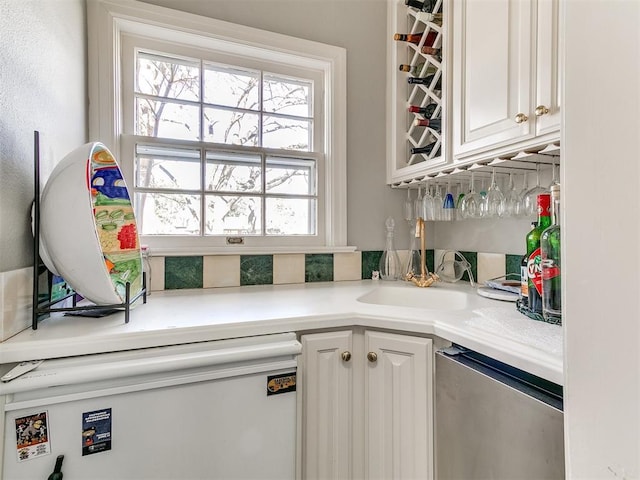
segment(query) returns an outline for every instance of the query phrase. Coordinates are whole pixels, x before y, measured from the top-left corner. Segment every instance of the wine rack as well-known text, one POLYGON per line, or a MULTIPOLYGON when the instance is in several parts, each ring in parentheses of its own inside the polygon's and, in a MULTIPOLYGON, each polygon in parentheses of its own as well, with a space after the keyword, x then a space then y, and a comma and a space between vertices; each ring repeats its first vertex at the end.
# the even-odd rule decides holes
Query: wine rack
POLYGON ((447 34, 447 14, 444 0, 437 0, 432 4, 429 12, 406 6, 404 0, 389 0, 389 36, 392 40, 396 33, 416 35, 420 34, 420 42, 400 41, 390 40, 391 44, 388 53, 390 94, 390 134, 388 150, 389 160, 388 183, 415 178, 416 174, 427 168, 442 166, 447 163, 447 90, 447 60, 446 56, 449 45, 447 34), (425 118, 440 119, 443 128, 437 129, 416 125, 416 120, 425 118), (407 111, 409 106, 427 107, 432 104, 433 111, 429 117, 407 111), (427 84, 409 84, 408 79, 414 77, 431 79, 427 84), (412 149, 432 145, 429 152, 412 154, 412 149), (399 71, 399 65, 409 65, 413 67, 413 72, 399 71), (427 50, 434 49, 427 53, 423 53, 423 46, 427 50))

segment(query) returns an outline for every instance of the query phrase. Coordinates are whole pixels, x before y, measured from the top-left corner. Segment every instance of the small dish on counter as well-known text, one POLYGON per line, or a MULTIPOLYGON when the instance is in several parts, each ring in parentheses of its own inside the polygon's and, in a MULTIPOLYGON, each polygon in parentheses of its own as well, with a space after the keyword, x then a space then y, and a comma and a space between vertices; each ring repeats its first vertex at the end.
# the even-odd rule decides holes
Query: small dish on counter
POLYGON ((92 141, 71 152, 56 165, 43 190, 40 203, 40 255, 46 266, 53 272, 63 277, 76 292, 97 305, 121 304, 126 300, 126 283, 130 283, 130 296, 135 296, 142 288, 142 261, 137 226, 129 194, 121 171, 113 155, 102 143, 92 141))
POLYGON ((479 287, 477 290, 478 295, 488 298, 498 300, 510 302, 515 302, 519 298, 519 294, 508 291, 497 289, 489 287, 479 287))

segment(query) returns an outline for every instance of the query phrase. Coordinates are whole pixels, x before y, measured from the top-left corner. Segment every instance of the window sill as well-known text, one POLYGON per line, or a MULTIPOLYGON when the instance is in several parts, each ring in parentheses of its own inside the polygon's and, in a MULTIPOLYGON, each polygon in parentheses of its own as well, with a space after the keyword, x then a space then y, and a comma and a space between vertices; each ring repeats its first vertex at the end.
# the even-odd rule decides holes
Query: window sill
POLYGON ((149 248, 149 252, 150 256, 183 256, 216 255, 258 255, 281 254, 310 254, 333 253, 353 253, 358 247, 351 246, 313 247, 266 247, 226 246, 224 247, 204 247, 200 248, 186 247, 165 247, 149 248))

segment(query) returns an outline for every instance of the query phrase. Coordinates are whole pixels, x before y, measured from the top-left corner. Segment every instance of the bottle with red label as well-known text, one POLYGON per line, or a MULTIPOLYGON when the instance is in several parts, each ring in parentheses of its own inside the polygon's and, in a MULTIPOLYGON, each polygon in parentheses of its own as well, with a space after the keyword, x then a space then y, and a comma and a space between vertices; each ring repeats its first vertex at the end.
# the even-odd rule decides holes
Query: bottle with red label
MULTIPOLYGON (((519 294, 520 306, 526 310, 528 307, 528 267, 527 269, 528 261, 528 256, 529 255, 525 254, 522 259, 520 269, 520 296, 519 294)), ((535 229, 537 225, 537 222, 531 222, 531 228, 535 229)))
POLYGON ((550 208, 550 195, 546 193, 538 195, 537 199, 538 219, 538 225, 530 231, 526 238, 527 247, 528 303, 528 308, 531 313, 542 315, 542 262, 540 246, 540 238, 543 231, 549 227, 551 223, 550 208))
POLYGON ((554 223, 541 234, 540 243, 542 262, 542 298, 543 316, 546 322, 561 324, 562 307, 561 306, 561 253, 560 230, 560 185, 553 185, 551 188, 552 210, 552 222, 554 223))

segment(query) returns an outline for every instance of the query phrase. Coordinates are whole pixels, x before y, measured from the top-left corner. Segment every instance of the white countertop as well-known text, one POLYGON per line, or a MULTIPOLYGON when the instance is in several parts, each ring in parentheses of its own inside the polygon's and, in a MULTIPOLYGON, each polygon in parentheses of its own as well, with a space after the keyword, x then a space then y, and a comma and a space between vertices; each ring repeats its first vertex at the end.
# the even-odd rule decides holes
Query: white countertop
POLYGON ((100 318, 58 316, 43 320, 36 331, 28 329, 0 344, 0 364, 37 359, 79 355, 292 331, 299 332, 317 329, 358 326, 389 329, 410 333, 431 334, 459 344, 561 385, 563 381, 562 327, 532 320, 517 312, 514 304, 480 297, 467 283, 447 284, 441 282, 429 288, 421 289, 405 282, 364 281, 315 283, 153 292, 146 304, 139 304, 131 311, 129 324, 125 324, 123 312, 100 318), (402 303, 402 306, 371 303, 357 300, 366 295, 374 301, 402 303))

